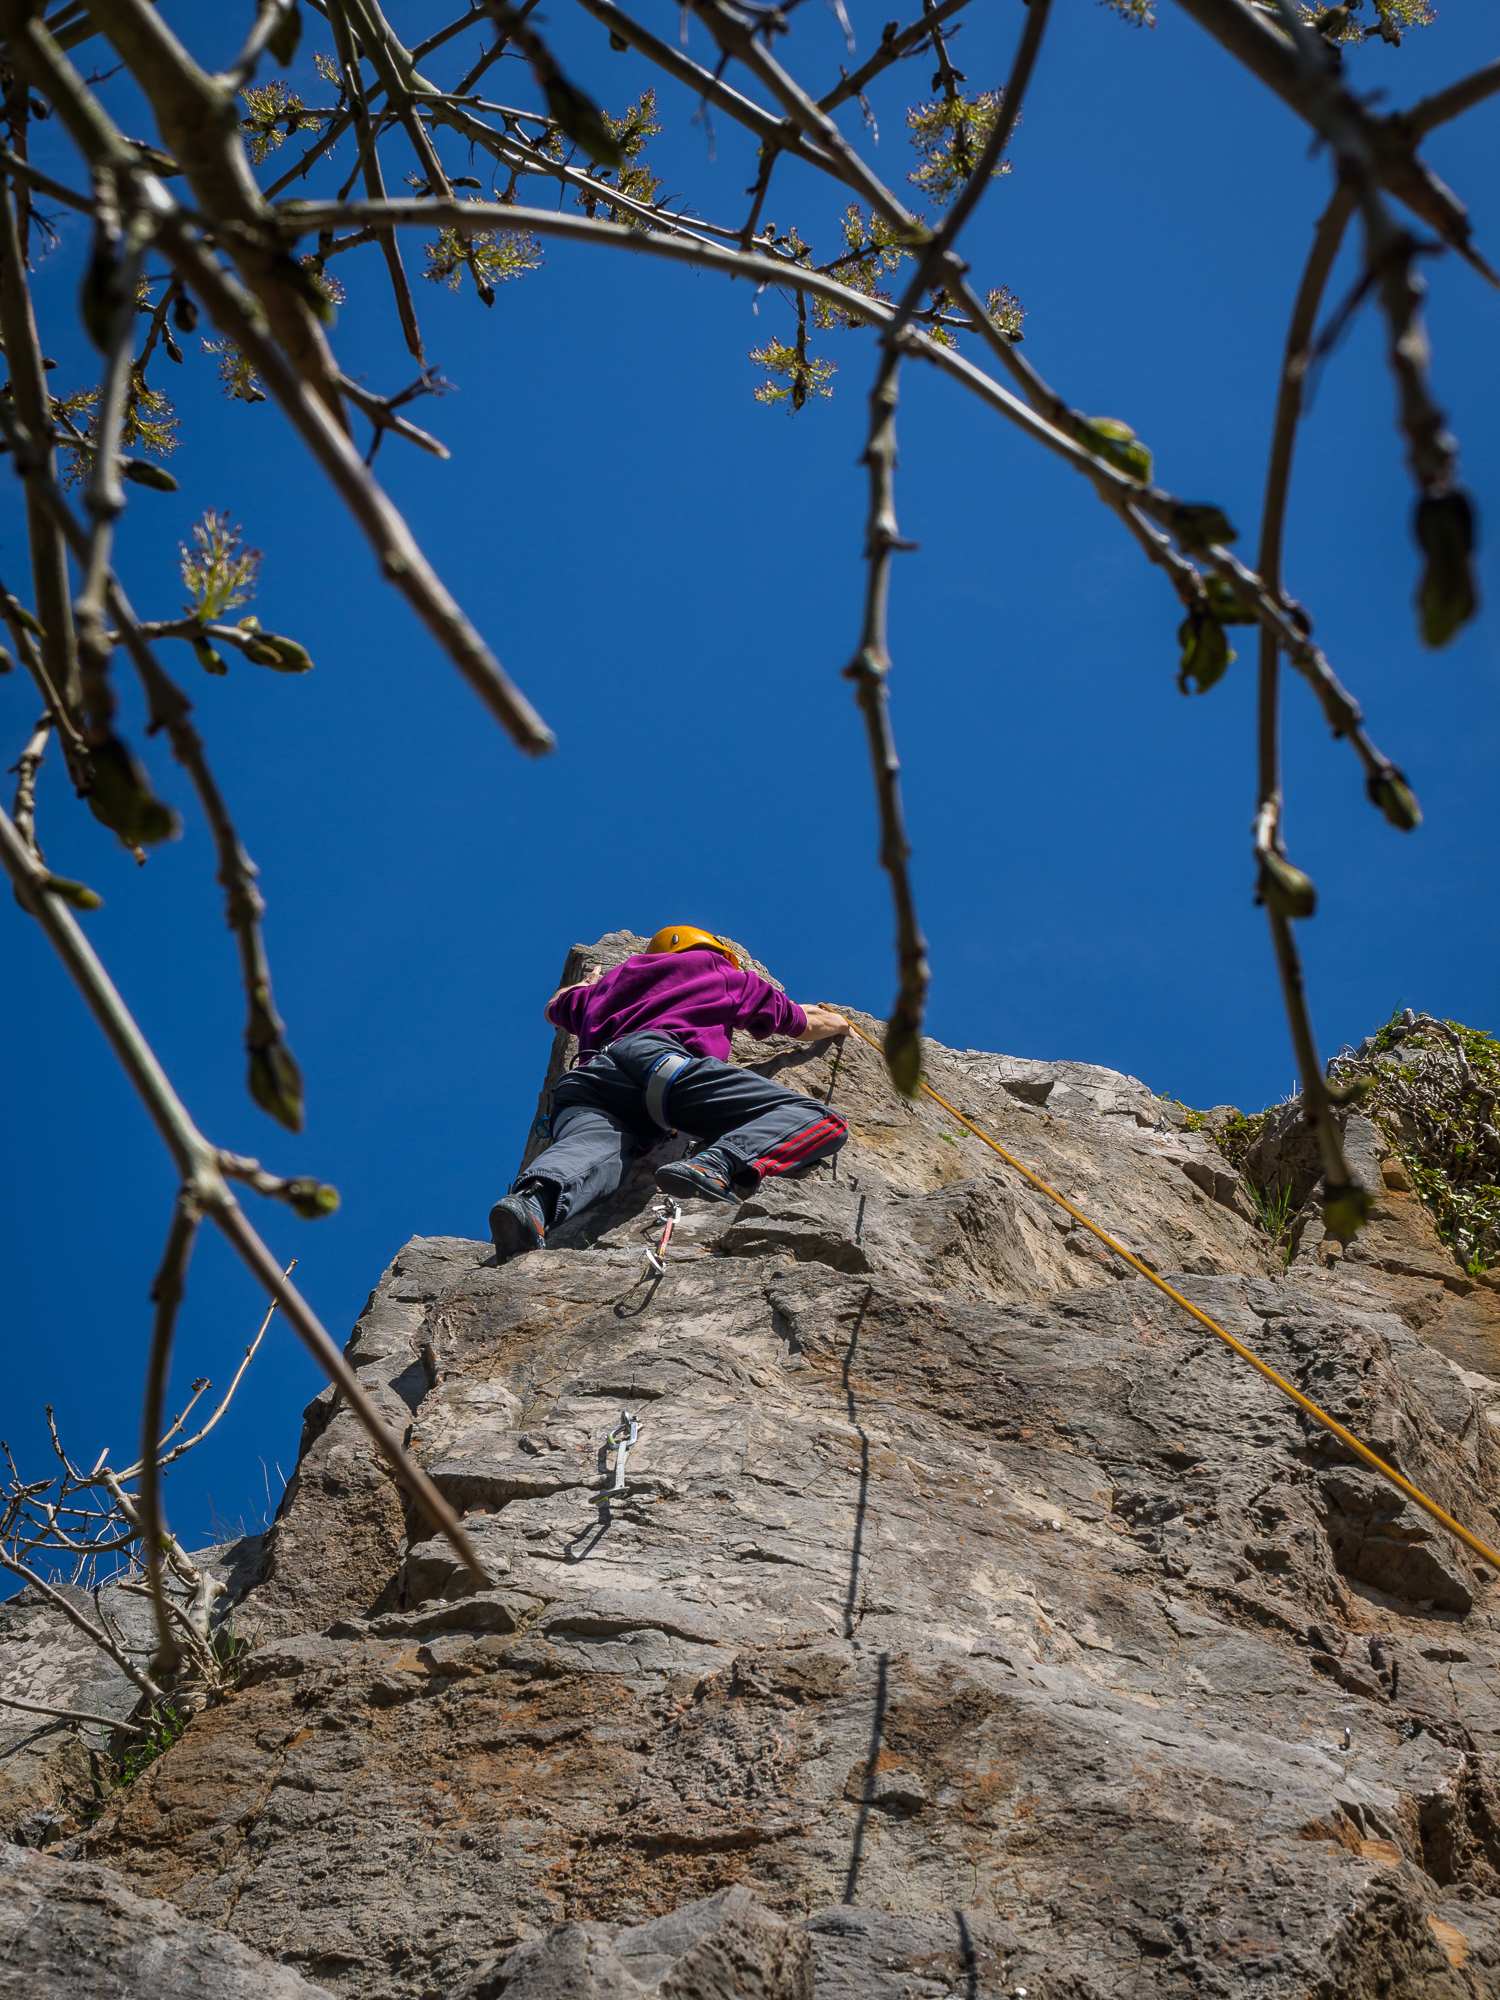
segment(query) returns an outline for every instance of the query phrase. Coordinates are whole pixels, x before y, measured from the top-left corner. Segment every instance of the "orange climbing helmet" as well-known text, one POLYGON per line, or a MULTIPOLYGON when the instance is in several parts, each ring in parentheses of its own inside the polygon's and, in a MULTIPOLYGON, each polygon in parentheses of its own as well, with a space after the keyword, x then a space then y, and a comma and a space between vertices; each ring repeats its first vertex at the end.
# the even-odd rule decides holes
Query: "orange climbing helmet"
POLYGON ((719 953, 738 969, 739 961, 734 949, 724 939, 699 928, 687 926, 669 926, 658 931, 652 938, 646 948, 646 954, 678 953, 698 947, 706 947, 719 953))

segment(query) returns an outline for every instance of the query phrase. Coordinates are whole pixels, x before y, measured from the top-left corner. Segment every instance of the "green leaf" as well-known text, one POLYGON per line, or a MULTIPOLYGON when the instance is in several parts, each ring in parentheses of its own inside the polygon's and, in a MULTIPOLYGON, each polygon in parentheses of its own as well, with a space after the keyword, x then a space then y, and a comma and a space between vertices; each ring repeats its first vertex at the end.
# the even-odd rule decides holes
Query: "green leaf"
POLYGON ((76 909, 87 911, 97 910, 103 906, 103 899, 95 892, 82 883, 49 873, 43 886, 49 892, 56 895, 76 909))
POLYGON ((299 1134, 302 1129, 304 1110, 303 1082, 299 1066, 283 1042, 278 1040, 251 1049, 248 1070, 248 1089, 255 1102, 289 1131, 299 1134))
POLYGON ((340 1198, 336 1188, 308 1177, 294 1179, 287 1184, 286 1198, 295 1212, 305 1219, 316 1220, 336 1212, 340 1205, 340 1198))
POLYGON ((580 90, 560 74, 555 74, 544 83, 544 90, 550 114, 565 134, 579 145, 593 162, 616 169, 624 165, 624 156, 618 141, 597 106, 580 90))
POLYGON ((90 744, 88 752, 95 776, 86 800, 95 818, 115 832, 126 846, 133 848, 151 846, 176 837, 181 828, 177 814, 153 794, 145 772, 124 743, 112 735, 99 743, 90 744))
POLYGON ((299 7, 294 3, 281 13, 267 40, 267 47, 279 65, 284 68, 290 66, 301 38, 302 24, 299 7))
POLYGON ((1193 611, 1180 624, 1177 635, 1181 653, 1177 681, 1180 691, 1185 695, 1190 692, 1189 682, 1196 682, 1196 692, 1201 695, 1217 684, 1237 655, 1229 646, 1223 626, 1218 617, 1209 612, 1193 611))
POLYGON ((1476 612, 1478 599, 1471 561, 1475 545, 1474 510, 1467 494, 1455 487, 1444 493, 1424 495, 1416 507, 1414 533, 1428 561, 1418 590, 1419 630, 1424 643, 1431 648, 1444 647, 1476 612))
POLYGON ((1307 919, 1315 915, 1317 898, 1315 886, 1309 877, 1278 855, 1269 852, 1263 858, 1258 890, 1260 900, 1275 913, 1287 919, 1307 919))
POLYGON ((920 1033, 918 1027, 898 1012, 888 1020, 883 1041, 886 1064, 892 1082, 901 1095, 910 1099, 917 1095, 921 1071, 920 1033))
POLYGON ((1372 1206, 1371 1194, 1355 1181, 1325 1187, 1322 1209, 1325 1228, 1329 1234, 1346 1243, 1352 1240, 1368 1220, 1372 1206))
POLYGON ((171 473, 149 461, 124 456, 120 462, 121 474, 127 480, 159 492, 174 492, 179 490, 179 483, 171 473))
POLYGON ((1172 531, 1183 546, 1192 549, 1205 549, 1211 545, 1222 545, 1238 539, 1238 532, 1220 508, 1210 503, 1177 503, 1170 508, 1170 524, 1172 531))
POLYGON ((31 611, 14 598, 10 598, 7 603, 11 615, 21 627, 39 638, 45 638, 45 632, 31 611))
POLYGON ((227 665, 223 658, 205 639, 196 638, 191 641, 193 652, 203 670, 215 676, 223 676, 228 674, 227 665))
POLYGON ((1149 482, 1152 473, 1153 459, 1151 451, 1136 436, 1129 426, 1118 420, 1100 417, 1083 419, 1082 426, 1091 449, 1101 458, 1129 477, 1143 483, 1149 482))
POLYGON ((1403 832, 1413 831, 1422 824, 1423 817, 1420 806, 1401 772, 1392 767, 1384 773, 1371 777, 1367 784, 1367 793, 1371 800, 1382 812, 1389 823, 1403 832))

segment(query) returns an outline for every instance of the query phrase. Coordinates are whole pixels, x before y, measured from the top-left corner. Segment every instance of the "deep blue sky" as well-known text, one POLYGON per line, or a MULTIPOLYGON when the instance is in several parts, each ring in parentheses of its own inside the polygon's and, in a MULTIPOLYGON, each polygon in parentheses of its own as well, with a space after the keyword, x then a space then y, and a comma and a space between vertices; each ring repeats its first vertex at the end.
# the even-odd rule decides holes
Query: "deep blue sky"
MULTIPOLYGON (((511 748, 396 597, 272 405, 226 404, 193 339, 183 368, 153 365, 184 419, 177 496, 132 492, 121 562, 143 614, 176 613, 175 545, 205 507, 228 508, 266 555, 258 615, 308 645, 318 670, 290 681, 239 662, 219 681, 172 653, 264 884, 278 998, 308 1080, 308 1131, 292 1141, 245 1099, 236 964, 188 785, 160 744, 144 745, 127 663, 116 666, 128 726, 187 831, 139 872, 71 796, 55 756, 43 774, 41 832, 52 864, 104 893, 88 930, 203 1128, 222 1143, 340 1186, 342 1213, 315 1226, 261 1203, 255 1217, 340 1339, 395 1249, 414 1232, 478 1235, 519 1154, 549 1042, 539 1011, 572 940, 688 919, 741 937, 799 994, 884 1011, 892 993, 889 915, 860 724, 841 675, 859 623, 867 334, 820 335, 838 394, 795 417, 755 404, 748 348, 793 326, 787 306, 716 277, 550 244, 543 271, 502 289, 494 310, 416 282, 428 348, 458 392, 416 413, 454 448, 448 465, 389 444, 377 464, 444 574, 559 735, 556 757, 529 763, 511 748)), ((949 382, 909 364, 900 414, 902 531, 922 545, 898 564, 893 600, 894 704, 922 914, 933 949, 931 1031, 946 1043, 1107 1063, 1195 1104, 1279 1098, 1295 1076, 1250 873, 1253 640, 1220 688, 1187 701, 1174 688, 1176 601, 1082 484, 949 382)), ((981 289, 1008 283, 1028 308, 1026 353, 1083 410, 1127 418, 1155 450, 1163 484, 1228 507, 1251 554, 1284 322, 1329 174, 1301 127, 1169 4, 1149 33, 1084 0, 1059 0, 1012 158, 964 241, 981 289)), ((1499 644, 1492 616, 1436 657, 1414 638, 1410 499, 1376 321, 1367 310, 1324 371, 1294 482, 1288 578, 1384 748, 1411 772, 1429 821, 1406 840, 1383 825, 1300 683, 1287 698, 1289 837, 1323 896, 1301 939, 1325 1053, 1406 1002, 1494 1029, 1499 644)), ((4 911, 6 1436, 37 1467, 48 1398, 76 1455, 128 1454, 172 1174, 157 1141, 35 927, 4 911)), ((176 1525, 206 1537, 210 1514, 254 1525, 290 1464, 316 1371, 278 1328, 220 1433, 173 1478, 176 1525)), ((1485 519, 1500 519, 1500 426, 1492 383, 1500 298, 1450 257, 1428 263, 1436 378, 1485 519)), ((666 85, 655 167, 712 218, 738 221, 754 165, 746 135, 717 117, 712 152, 689 97, 666 85)), ((178 1378, 227 1378, 262 1309, 252 1285, 205 1231, 180 1332, 178 1378)), ((1351 58, 1360 86, 1405 103, 1494 54, 1484 16, 1451 3, 1397 55, 1376 44, 1351 58)), ((345 368, 388 390, 410 379, 377 252, 351 255, 335 342, 345 368)), ((1471 205, 1481 245, 1498 262, 1495 102, 1434 136, 1428 156, 1471 205)), ((619 111, 651 77, 586 18, 550 0, 547 31, 581 84, 619 111)), ((61 393, 92 375, 72 317, 85 228, 68 216, 36 291, 61 393)), ((767 213, 833 255, 838 194, 784 163, 767 213)), ((1003 78, 1021 8, 977 6, 953 49, 976 89, 1003 78)), ((901 115, 932 74, 920 57, 877 87, 878 166, 897 183, 911 163, 901 115)), ((788 60, 823 90, 844 52, 823 8, 799 12, 788 60)), ((26 568, 17 489, 0 485, 0 576, 22 589, 26 568)), ((163 8, 210 63, 230 53, 228 30, 178 1, 163 8)), ((10 761, 36 708, 19 674, 0 686, 10 761)), ((329 37, 312 16, 297 73, 310 103, 328 101, 309 58, 329 37)), ((128 131, 152 129, 122 78, 106 86, 128 131)), ((522 105, 538 101, 520 64, 485 85, 522 105)), ((77 164, 53 125, 37 151, 77 184, 77 164)), ((450 9, 394 7, 413 43, 450 9)), ((862 52, 891 10, 852 3, 862 52)), ((679 10, 642 0, 642 16, 675 36, 679 10)))

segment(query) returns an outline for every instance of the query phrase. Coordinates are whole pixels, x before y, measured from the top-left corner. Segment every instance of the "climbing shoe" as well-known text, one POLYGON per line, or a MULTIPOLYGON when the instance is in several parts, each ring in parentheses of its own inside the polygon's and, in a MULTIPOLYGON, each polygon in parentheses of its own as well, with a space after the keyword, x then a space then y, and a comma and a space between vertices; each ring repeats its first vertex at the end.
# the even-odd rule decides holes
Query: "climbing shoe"
POLYGON ((541 1248, 545 1239, 547 1219, 542 1197, 536 1183, 528 1183, 497 1202, 491 1210, 489 1218, 492 1241, 502 1262, 520 1253, 541 1248))
POLYGON ((737 1205, 743 1197, 733 1187, 734 1168, 726 1156, 713 1147, 693 1157, 664 1163, 655 1170, 656 1188, 675 1198, 710 1198, 737 1205))

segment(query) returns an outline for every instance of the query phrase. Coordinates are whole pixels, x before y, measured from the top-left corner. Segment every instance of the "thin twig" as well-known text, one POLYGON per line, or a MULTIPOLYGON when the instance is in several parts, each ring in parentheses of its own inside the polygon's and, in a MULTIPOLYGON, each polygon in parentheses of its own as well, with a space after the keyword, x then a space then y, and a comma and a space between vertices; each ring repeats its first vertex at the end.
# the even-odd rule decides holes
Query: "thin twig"
POLYGON ((895 23, 889 23, 875 52, 864 64, 818 101, 819 109, 830 113, 843 103, 862 96, 867 85, 892 64, 917 52, 932 39, 932 28, 969 4, 969 0, 946 0, 928 9, 924 1, 924 14, 922 19, 897 32, 895 23))
MULTIPOLYGON (((55 476, 55 456, 51 448, 50 399, 10 191, 0 187, 0 332, 9 369, 9 383, 17 416, 37 440, 40 467, 55 476)), ((41 628, 40 651, 51 693, 48 701, 61 732, 65 719, 75 725, 71 733, 76 737, 81 719, 81 697, 66 558, 59 531, 27 484, 27 524, 37 616, 41 628)), ((87 784, 90 773, 70 760, 75 783, 87 784)))
POLYGON ((44 859, 35 832, 35 800, 37 771, 44 760, 45 747, 52 730, 52 718, 45 714, 33 727, 32 732, 13 769, 18 777, 12 809, 12 816, 19 832, 39 861, 44 859))
MULTIPOLYGON (((112 1660, 135 1686, 152 1701, 160 1701, 164 1698, 161 1690, 146 1672, 138 1668, 125 1651, 104 1631, 97 1627, 73 1606, 66 1596, 23 1563, 16 1560, 0 1548, 0 1566, 21 1578, 64 1613, 68 1620, 112 1660)), ((0 814, 0 858, 4 851, 4 833, 9 827, 8 819, 0 814)))
POLYGON ((27 1702, 11 1696, 0 1695, 0 1705, 29 1713, 96 1727, 105 1733, 121 1733, 143 1738, 149 1736, 149 1730, 129 1721, 120 1721, 71 1709, 54 1707, 27 1702))
POLYGON ((162 1558, 165 1537, 161 1509, 160 1467, 155 1447, 160 1432, 176 1322, 184 1291, 186 1274, 202 1213, 193 1195, 185 1189, 178 1196, 164 1254, 151 1291, 156 1307, 145 1379, 142 1414, 141 1481, 138 1502, 147 1585, 155 1613, 158 1643, 155 1665, 170 1680, 180 1662, 181 1650, 172 1629, 171 1612, 163 1581, 162 1558))

